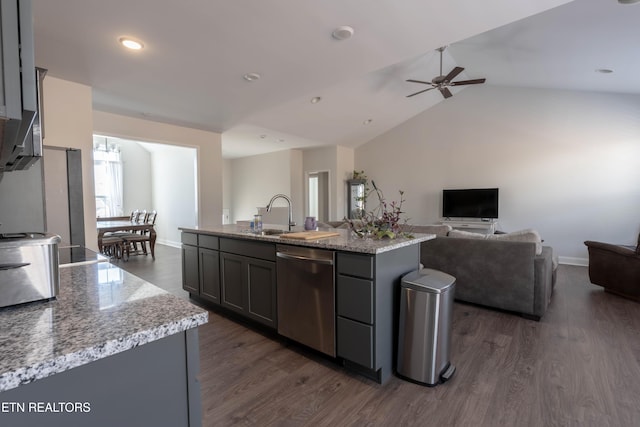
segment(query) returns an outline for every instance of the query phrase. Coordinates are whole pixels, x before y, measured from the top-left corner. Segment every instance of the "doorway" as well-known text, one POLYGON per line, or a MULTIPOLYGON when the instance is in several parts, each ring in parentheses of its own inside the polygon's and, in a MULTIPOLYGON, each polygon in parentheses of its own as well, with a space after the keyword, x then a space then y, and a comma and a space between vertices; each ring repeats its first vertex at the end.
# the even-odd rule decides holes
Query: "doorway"
POLYGON ((307 211, 307 216, 315 216, 319 222, 329 222, 329 172, 327 171, 308 172, 307 183, 307 192, 308 196, 307 211))

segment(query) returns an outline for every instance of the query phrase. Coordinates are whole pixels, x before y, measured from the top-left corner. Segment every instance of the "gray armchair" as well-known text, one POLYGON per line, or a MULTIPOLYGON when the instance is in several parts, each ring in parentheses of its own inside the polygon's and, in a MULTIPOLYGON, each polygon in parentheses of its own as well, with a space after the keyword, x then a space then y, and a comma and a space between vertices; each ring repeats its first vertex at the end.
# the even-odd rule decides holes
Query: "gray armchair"
POLYGON ((586 241, 584 242, 588 249, 589 257, 589 275, 591 283, 604 287, 606 291, 640 302, 640 234, 638 237, 638 244, 635 248, 632 246, 625 246, 593 241, 586 241))

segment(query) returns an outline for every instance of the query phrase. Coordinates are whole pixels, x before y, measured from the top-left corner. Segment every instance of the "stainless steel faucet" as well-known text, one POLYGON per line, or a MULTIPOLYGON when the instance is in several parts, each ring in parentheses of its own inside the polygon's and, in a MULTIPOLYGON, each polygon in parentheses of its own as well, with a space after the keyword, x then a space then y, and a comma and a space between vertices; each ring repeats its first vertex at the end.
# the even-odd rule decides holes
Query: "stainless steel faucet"
POLYGON ((288 228, 290 232, 293 225, 294 226, 297 224, 293 221, 292 208, 292 204, 291 199, 287 196, 283 194, 275 194, 271 199, 266 207, 266 212, 270 212, 274 201, 279 198, 281 198, 285 199, 288 203, 288 228))

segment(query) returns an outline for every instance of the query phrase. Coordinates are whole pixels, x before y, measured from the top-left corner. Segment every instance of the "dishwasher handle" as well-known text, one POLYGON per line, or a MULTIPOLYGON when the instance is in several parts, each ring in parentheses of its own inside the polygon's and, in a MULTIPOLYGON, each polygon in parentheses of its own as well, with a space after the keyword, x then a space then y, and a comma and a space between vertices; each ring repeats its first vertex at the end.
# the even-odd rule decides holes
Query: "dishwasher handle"
POLYGON ((28 263, 9 263, 7 264, 0 264, 0 270, 5 270, 16 269, 29 266, 30 265, 32 264, 28 263))
POLYGON ((299 255, 295 255, 282 252, 276 252, 276 256, 283 259, 303 261, 309 261, 318 264, 333 265, 333 259, 325 259, 310 257, 299 255))

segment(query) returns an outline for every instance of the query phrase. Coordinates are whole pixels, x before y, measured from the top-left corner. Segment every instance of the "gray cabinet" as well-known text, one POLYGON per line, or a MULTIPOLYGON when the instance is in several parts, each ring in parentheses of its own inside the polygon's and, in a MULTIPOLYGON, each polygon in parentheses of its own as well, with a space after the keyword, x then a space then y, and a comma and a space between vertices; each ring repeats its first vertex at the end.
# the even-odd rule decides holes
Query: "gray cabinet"
POLYGON ((40 411, 3 411, 0 416, 0 425, 5 426, 39 426, 58 427, 81 426, 118 426, 191 427, 202 426, 202 407, 199 374, 199 357, 198 330, 194 328, 91 362, 1 393, 3 402, 52 402, 54 407, 66 408, 61 402, 87 402, 86 411, 73 411, 57 410, 47 413, 40 411))
POLYGON ((375 321, 374 274, 375 257, 374 256, 349 253, 337 253, 337 260, 336 302, 337 308, 337 355, 348 361, 354 362, 368 369, 375 369, 374 344, 375 321))
POLYGON ((220 247, 221 305, 260 323, 273 328, 277 328, 275 244, 269 243, 245 241, 234 239, 220 238, 220 247))
POLYGON ((204 248, 199 248, 198 252, 199 260, 199 270, 200 296, 208 300, 216 303, 220 303, 220 283, 219 252, 215 250, 204 248))
POLYGON ((419 245, 412 245, 374 255, 345 252, 337 252, 336 303, 336 312, 337 356, 342 359, 345 366, 382 383, 388 379, 393 371, 397 328, 397 295, 402 275, 416 269, 419 264, 419 245))
POLYGON ((187 245, 183 243, 182 248, 182 261, 183 283, 183 289, 192 294, 199 295, 199 266, 198 247, 196 246, 187 245))
POLYGON ((23 109, 36 113, 36 91, 31 4, 31 0, 3 0, 0 4, 0 55, 0 117, 7 119, 23 120, 23 109))
POLYGON ((192 295, 198 296, 211 302, 220 303, 220 263, 218 250, 219 244, 218 237, 193 233, 182 232, 182 259, 183 289, 187 291, 192 295))

